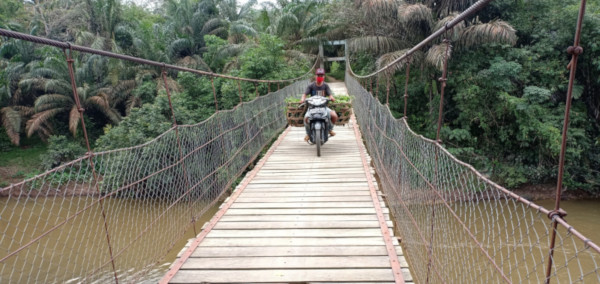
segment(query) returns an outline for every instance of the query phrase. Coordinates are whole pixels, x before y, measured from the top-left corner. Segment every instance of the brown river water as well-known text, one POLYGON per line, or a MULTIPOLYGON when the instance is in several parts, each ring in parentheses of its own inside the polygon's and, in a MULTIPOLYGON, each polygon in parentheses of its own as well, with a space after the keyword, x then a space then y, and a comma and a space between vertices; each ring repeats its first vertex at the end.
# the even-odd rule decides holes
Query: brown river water
MULTIPOLYGON (((40 208, 39 203, 44 201, 39 199, 35 202, 20 202, 15 199, 0 198, 0 241, 0 258, 19 246, 8 244, 9 236, 14 235, 15 231, 20 232, 32 233, 36 230, 31 225, 27 228, 16 228, 10 224, 39 215, 40 208)), ((561 207, 569 213, 566 219, 572 226, 596 243, 600 243, 600 200, 561 201, 561 207)), ((154 202, 129 200, 109 199, 106 206, 117 205, 118 210, 113 210, 111 214, 121 214, 122 216, 112 217, 121 220, 127 220, 111 225, 111 230, 119 230, 126 231, 132 226, 139 222, 146 223, 154 219, 160 211, 164 209, 164 205, 158 205, 154 202), (139 212, 146 212, 146 214, 131 214, 132 210, 139 212)), ((27 256, 12 257, 17 260, 13 264, 11 260, 0 264, 0 283, 8 282, 17 283, 30 283, 45 279, 44 275, 52 275, 57 274, 57 264, 52 261, 39 262, 41 266, 33 268, 38 277, 21 276, 15 281, 14 275, 21 265, 32 265, 36 263, 36 255, 25 254, 27 256)), ((144 277, 143 283, 156 283, 166 272, 173 261, 189 239, 194 237, 193 229, 188 229, 164 258, 148 273, 144 277)), ((73 276, 67 277, 48 278, 51 279, 66 279, 65 283, 76 283, 82 281, 75 271, 86 272, 89 268, 89 264, 82 261, 73 260, 68 261, 69 271, 73 272, 73 276)), ((65 198, 64 202, 60 203, 52 202, 61 205, 43 209, 45 214, 49 214, 59 218, 64 218, 73 213, 63 209, 68 206, 67 202, 82 202, 77 198, 65 198)), ((69 235, 68 240, 75 242, 79 240, 93 238, 94 242, 105 243, 105 236, 99 233, 93 236, 84 230, 71 230, 65 230, 69 235)), ((71 254, 95 258, 93 254, 97 253, 99 258, 106 257, 106 249, 91 249, 87 246, 76 247, 79 251, 71 254)), ((135 272, 139 265, 132 265, 129 269, 127 259, 134 259, 138 252, 126 252, 134 256, 129 258, 125 257, 118 261, 119 271, 123 271, 124 276, 135 272)), ((43 244, 64 243, 64 237, 59 234, 50 234, 39 243, 43 244)), ((218 209, 218 203, 206 213, 198 222, 198 228, 210 219, 218 209)), ((156 244, 146 241, 141 244, 133 248, 139 250, 141 255, 145 251, 151 251, 156 244)), ((102 277, 97 282, 112 282, 113 273, 108 268, 106 277, 102 277)), ((535 202, 549 209, 555 205, 553 200, 535 202)), ((59 253, 52 253, 53 256, 63 254, 60 247, 54 245, 50 246, 46 245, 46 250, 57 250, 59 253)), ((45 230, 47 225, 42 222, 37 222, 38 229, 45 230)), ((595 267, 595 263, 583 263, 583 267, 595 267)), ((116 236, 114 242, 118 242, 121 236, 116 236)), ((157 224, 156 227, 167 226, 167 224, 157 224)), ((128 282, 125 276, 121 282, 128 282)), ((168 218, 160 222, 170 222, 168 218)), ((580 259, 584 262, 589 260, 580 259)))

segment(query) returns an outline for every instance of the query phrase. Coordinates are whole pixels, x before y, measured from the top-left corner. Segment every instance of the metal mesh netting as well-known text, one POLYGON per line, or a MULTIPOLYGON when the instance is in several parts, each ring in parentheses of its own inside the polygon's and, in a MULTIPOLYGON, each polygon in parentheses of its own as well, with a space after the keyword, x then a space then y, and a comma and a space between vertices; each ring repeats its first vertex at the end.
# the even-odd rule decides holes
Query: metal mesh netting
MULTIPOLYGON (((346 81, 349 93, 356 97, 353 101, 358 121, 388 203, 394 217, 411 269, 412 274, 418 283, 496 283, 500 282, 541 283, 545 281, 550 249, 550 238, 554 223, 547 216, 549 211, 525 200, 488 180, 470 166, 458 160, 436 143, 412 132, 404 119, 395 119, 386 106, 380 103, 351 76, 347 74, 346 81)), ((550 280, 554 283, 600 283, 600 254, 594 244, 586 240, 562 219, 557 229, 557 241, 554 252, 550 280)))
POLYGON ((286 124, 284 99, 289 96, 301 94, 308 81, 300 81, 276 92, 239 105, 232 110, 218 112, 202 123, 175 127, 146 144, 128 148, 92 154, 93 169, 87 156, 15 185, 0 189, 0 283, 35 283, 102 282, 118 280, 128 282, 161 278, 168 266, 163 259, 191 226, 197 231, 202 224, 192 224, 216 203, 221 195, 234 183, 247 167, 286 124))

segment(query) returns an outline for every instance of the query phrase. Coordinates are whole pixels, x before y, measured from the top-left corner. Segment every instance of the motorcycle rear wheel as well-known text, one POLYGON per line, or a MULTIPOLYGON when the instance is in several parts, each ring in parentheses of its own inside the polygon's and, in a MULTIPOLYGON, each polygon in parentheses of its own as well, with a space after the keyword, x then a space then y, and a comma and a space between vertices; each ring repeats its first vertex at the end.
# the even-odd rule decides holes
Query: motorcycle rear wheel
POLYGON ((317 156, 320 157, 321 155, 321 132, 322 131, 319 130, 315 131, 315 136, 314 138, 317 150, 317 156))

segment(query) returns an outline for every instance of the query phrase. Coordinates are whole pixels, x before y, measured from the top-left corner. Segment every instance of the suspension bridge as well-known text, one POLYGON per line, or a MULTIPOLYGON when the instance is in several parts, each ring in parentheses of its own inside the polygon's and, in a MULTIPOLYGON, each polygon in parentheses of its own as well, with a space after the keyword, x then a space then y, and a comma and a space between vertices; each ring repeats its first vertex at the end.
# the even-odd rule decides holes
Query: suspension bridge
MULTIPOLYGON (((491 1, 481 0, 393 62, 375 73, 360 77, 353 73, 348 63, 344 86, 352 97, 355 116, 348 125, 336 127, 337 134, 325 146, 319 159, 313 149, 303 141, 304 128, 286 127, 285 98, 300 97, 313 73, 289 80, 257 80, 216 74, 117 54, 0 29, 0 35, 64 49, 74 94, 89 151, 82 157, 24 181, 0 189, 0 283, 152 282, 171 283, 293 282, 306 283, 514 283, 600 283, 600 247, 566 222, 560 206, 561 171, 559 175, 556 206, 548 210, 490 181, 471 166, 455 158, 442 145, 439 135, 443 102, 435 141, 414 133, 405 118, 395 119, 388 107, 389 88, 382 92, 378 82, 396 63, 410 64, 410 55, 438 37, 491 1), (147 143, 127 148, 98 152, 91 150, 84 123, 85 111, 78 100, 72 52, 91 53, 160 68, 170 105, 172 100, 165 73, 170 70, 235 81, 240 91, 240 104, 229 110, 219 110, 214 87, 215 115, 196 125, 179 125, 172 107, 173 127, 147 143), (239 84, 253 84, 257 97, 244 103, 239 84), (259 85, 266 86, 267 93, 259 93, 259 85)), ((577 59, 582 50, 578 43, 586 0, 582 1, 573 47, 568 48, 572 58, 560 166, 562 171, 570 102, 577 59)), ((441 91, 443 101, 450 42, 444 41, 446 52, 441 91)))

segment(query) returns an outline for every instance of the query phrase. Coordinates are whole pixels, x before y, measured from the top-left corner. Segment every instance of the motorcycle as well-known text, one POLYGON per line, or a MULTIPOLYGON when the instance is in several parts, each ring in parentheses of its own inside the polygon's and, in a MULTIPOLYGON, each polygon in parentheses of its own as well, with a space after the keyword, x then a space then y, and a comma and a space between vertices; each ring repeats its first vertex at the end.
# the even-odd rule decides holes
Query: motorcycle
POLYGON ((310 135, 309 143, 316 145, 317 151, 317 156, 320 157, 321 153, 321 146, 327 142, 329 137, 329 114, 327 110, 327 103, 331 100, 327 98, 322 96, 313 96, 305 100, 306 101, 301 105, 308 104, 308 111, 307 109, 308 116, 308 121, 310 125, 310 135))

